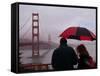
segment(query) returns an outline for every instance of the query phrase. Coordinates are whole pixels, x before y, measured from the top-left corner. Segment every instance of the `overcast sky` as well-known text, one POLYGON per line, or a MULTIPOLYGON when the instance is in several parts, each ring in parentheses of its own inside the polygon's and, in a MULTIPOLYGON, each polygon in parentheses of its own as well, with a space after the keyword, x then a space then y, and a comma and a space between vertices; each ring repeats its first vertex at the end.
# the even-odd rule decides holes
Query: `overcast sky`
POLYGON ((48 38, 48 35, 51 35, 51 40, 55 42, 58 42, 59 38, 59 35, 67 28, 71 26, 80 26, 85 27, 90 30, 94 33, 96 32, 96 10, 94 9, 78 8, 61 7, 55 7, 55 8, 51 6, 44 6, 28 5, 20 5, 19 10, 19 22, 20 28, 19 26, 20 32, 20 38, 30 39, 31 41, 32 37, 32 13, 37 12, 35 13, 39 13, 39 25, 40 29, 39 27, 40 31, 40 40, 46 40, 47 42, 48 38), (23 28, 24 23, 25 25, 23 28))

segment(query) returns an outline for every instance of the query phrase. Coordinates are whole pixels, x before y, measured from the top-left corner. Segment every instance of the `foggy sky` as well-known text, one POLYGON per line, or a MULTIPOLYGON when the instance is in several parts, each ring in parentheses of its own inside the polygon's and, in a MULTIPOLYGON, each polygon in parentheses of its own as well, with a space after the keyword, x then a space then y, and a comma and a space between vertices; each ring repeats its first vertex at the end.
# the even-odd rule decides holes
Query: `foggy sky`
POLYGON ((37 12, 35 13, 39 13, 39 19, 40 39, 41 40, 47 41, 48 39, 48 35, 51 35, 51 40, 54 42, 58 42, 59 38, 59 35, 67 28, 71 26, 80 26, 85 27, 90 30, 94 33, 96 33, 96 10, 94 9, 78 8, 61 7, 55 7, 55 8, 51 6, 44 6, 28 5, 20 5, 19 8, 19 22, 20 28, 19 26, 20 32, 20 38, 23 38, 31 40, 32 38, 32 13, 37 12), (22 28, 24 24, 25 24, 24 28, 22 28))

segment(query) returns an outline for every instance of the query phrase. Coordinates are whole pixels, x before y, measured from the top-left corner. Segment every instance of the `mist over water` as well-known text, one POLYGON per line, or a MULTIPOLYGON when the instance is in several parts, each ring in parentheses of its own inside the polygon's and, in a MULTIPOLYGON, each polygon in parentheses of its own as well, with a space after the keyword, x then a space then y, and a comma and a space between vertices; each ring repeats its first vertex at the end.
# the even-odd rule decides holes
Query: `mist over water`
MULTIPOLYGON (((20 60, 22 64, 33 63, 31 62, 38 63, 47 64, 51 64, 51 60, 54 49, 57 48, 56 46, 55 48, 49 49, 41 49, 39 50, 40 56, 40 58, 32 58, 32 49, 31 48, 29 49, 20 49, 20 52, 23 54, 20 55, 21 59, 22 60, 20 60)), ((96 41, 84 41, 72 40, 68 40, 68 45, 72 47, 73 47, 73 48, 75 51, 76 53, 76 47, 80 44, 84 44, 86 47, 90 55, 91 56, 92 56, 94 61, 96 61, 96 41)), ((66 49, 66 51, 67 51, 67 50, 66 49)))

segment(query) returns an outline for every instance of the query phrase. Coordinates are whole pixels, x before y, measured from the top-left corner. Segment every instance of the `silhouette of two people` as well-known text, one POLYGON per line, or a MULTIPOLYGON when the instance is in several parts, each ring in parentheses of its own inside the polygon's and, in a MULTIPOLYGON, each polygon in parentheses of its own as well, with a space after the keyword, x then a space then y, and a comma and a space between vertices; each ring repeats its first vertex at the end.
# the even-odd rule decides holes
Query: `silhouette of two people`
POLYGON ((65 38, 61 38, 60 41, 60 46, 54 50, 52 57, 52 59, 51 63, 54 70, 73 70, 74 69, 74 65, 76 65, 78 61, 77 55, 76 54, 73 48, 67 45, 67 40, 65 38))

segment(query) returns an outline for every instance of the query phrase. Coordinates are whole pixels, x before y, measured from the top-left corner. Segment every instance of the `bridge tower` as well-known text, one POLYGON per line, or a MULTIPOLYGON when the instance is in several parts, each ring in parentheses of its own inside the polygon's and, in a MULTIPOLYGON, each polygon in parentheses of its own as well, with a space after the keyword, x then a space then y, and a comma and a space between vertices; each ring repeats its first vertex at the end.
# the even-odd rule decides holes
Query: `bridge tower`
POLYGON ((34 57, 35 56, 39 56, 39 14, 37 13, 32 13, 32 56, 34 57))

